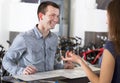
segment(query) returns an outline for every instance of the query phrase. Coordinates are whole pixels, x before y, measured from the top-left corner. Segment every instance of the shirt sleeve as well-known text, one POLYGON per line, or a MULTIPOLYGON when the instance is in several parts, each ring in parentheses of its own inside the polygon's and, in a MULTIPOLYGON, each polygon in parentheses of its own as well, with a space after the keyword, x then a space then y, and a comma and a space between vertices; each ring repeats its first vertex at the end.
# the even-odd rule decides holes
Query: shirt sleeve
POLYGON ((10 74, 14 75, 18 74, 16 75, 20 75, 22 72, 24 68, 23 68, 19 66, 17 65, 19 64, 17 64, 19 60, 22 56, 23 52, 24 53, 26 49, 26 47, 23 36, 20 34, 15 38, 15 39, 12 44, 10 48, 8 50, 3 58, 2 64, 5 70, 7 70, 10 74))

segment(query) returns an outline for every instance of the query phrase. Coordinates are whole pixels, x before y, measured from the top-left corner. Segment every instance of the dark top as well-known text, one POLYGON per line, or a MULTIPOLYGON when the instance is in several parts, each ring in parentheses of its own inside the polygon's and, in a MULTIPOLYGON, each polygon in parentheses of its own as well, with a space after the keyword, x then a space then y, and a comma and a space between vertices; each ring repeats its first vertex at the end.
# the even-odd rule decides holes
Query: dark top
POLYGON ((115 60, 115 67, 112 81, 111 83, 120 83, 120 56, 118 56, 115 58, 116 55, 114 47, 113 42, 109 41, 107 41, 105 46, 105 50, 106 48, 113 56, 115 60))

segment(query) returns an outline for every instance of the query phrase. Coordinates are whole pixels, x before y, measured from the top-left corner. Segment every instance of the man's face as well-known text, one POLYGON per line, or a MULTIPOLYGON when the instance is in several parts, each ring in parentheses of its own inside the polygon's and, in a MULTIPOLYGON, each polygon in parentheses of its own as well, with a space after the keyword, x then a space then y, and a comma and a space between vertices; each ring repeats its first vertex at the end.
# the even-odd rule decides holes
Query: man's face
POLYGON ((45 16, 43 13, 42 18, 40 21, 42 22, 42 23, 44 27, 45 28, 51 30, 49 29, 53 29, 58 22, 59 20, 59 9, 56 8, 52 6, 48 6, 46 10, 45 16))

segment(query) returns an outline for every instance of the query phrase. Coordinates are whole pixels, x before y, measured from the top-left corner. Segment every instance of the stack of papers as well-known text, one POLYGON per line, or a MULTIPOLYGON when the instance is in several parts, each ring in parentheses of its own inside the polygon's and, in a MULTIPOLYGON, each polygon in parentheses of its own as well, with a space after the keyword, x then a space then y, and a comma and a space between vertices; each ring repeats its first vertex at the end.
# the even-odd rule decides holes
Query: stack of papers
MULTIPOLYGON (((82 68, 81 67, 77 67, 73 69, 63 69, 50 71, 44 72, 40 72, 35 74, 29 75, 17 75, 13 76, 14 78, 19 79, 25 81, 32 81, 37 80, 48 79, 52 78, 61 77, 72 79, 84 77, 86 77, 86 75, 82 68)), ((100 70, 101 69, 93 66, 90 66, 91 69, 96 72, 98 71, 99 73, 100 70)))

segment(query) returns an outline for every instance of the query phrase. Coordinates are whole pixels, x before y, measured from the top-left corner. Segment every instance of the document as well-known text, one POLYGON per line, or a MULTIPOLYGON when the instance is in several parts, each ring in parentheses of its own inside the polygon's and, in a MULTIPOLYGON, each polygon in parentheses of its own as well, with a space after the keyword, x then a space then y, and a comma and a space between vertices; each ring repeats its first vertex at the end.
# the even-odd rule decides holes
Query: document
MULTIPOLYGON (((29 75, 17 75, 13 76, 14 78, 19 79, 25 81, 32 81, 37 80, 48 79, 52 78, 61 77, 72 79, 84 77, 86 77, 86 75, 82 68, 81 67, 77 67, 73 69, 63 69, 50 71, 44 72, 40 72, 35 74, 29 75)), ((90 68, 94 71, 100 71, 100 68, 94 67, 95 66, 90 66, 90 68)))

